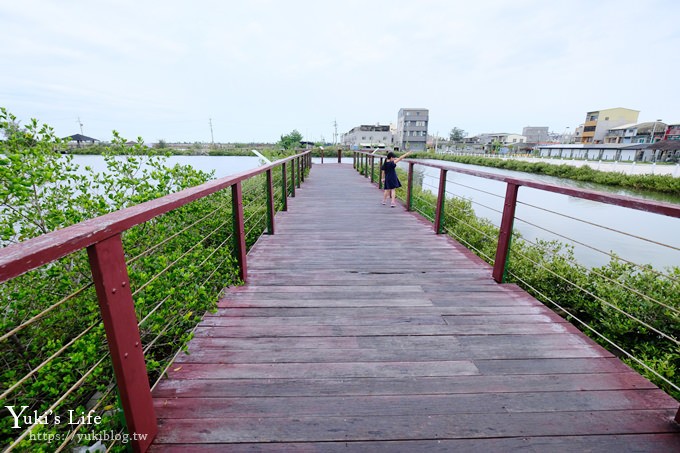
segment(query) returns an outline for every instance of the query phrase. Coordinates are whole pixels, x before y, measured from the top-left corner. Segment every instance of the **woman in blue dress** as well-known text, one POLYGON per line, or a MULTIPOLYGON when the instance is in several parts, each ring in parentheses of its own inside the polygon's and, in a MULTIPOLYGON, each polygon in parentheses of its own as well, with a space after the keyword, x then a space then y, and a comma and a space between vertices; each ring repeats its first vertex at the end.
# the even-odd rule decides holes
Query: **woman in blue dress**
POLYGON ((388 197, 391 197, 391 207, 396 207, 396 189, 402 186, 401 185, 396 172, 397 163, 412 153, 410 151, 395 159, 395 153, 390 151, 387 155, 387 159, 381 167, 381 178, 383 182, 384 192, 382 204, 385 205, 388 197))

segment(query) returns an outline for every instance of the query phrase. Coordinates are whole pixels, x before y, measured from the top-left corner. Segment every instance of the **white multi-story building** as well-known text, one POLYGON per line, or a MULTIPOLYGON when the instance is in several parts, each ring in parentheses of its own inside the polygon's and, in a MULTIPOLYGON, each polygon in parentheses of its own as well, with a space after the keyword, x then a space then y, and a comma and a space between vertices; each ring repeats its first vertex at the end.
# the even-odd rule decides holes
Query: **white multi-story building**
POLYGON ((362 125, 355 127, 341 136, 341 141, 343 145, 350 147, 350 149, 356 149, 383 148, 393 146, 394 140, 394 136, 392 127, 388 125, 383 125, 378 124, 374 125, 362 125))
POLYGON ((478 135, 479 143, 486 145, 495 142, 497 142, 503 145, 510 145, 522 143, 526 143, 527 139, 525 136, 517 134, 507 133, 487 133, 478 135))
POLYGON ((396 134, 394 146, 404 151, 412 150, 417 151, 422 151, 426 149, 428 125, 429 121, 429 110, 420 108, 403 108, 399 110, 398 117, 396 134))

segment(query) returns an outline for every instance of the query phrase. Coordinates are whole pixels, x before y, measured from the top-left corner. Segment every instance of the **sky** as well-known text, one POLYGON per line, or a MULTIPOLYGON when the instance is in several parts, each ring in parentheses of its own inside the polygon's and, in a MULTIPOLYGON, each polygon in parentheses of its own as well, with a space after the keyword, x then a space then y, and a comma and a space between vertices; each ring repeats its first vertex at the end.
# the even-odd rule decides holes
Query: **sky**
POLYGON ((546 126, 559 135, 583 123, 587 111, 623 107, 640 111, 639 121, 680 122, 680 3, 676 0, 569 0, 408 0, 247 0, 59 0, 0 0, 0 104, 26 124, 32 117, 52 126, 59 137, 82 132, 101 141, 111 141, 113 129, 129 140, 141 137, 147 142, 276 142, 281 136, 297 129, 306 140, 333 142, 336 128, 339 136, 357 125, 396 123, 399 108, 429 108, 429 133, 447 137, 453 126, 465 130, 470 136, 487 132, 521 133, 524 126, 546 126))

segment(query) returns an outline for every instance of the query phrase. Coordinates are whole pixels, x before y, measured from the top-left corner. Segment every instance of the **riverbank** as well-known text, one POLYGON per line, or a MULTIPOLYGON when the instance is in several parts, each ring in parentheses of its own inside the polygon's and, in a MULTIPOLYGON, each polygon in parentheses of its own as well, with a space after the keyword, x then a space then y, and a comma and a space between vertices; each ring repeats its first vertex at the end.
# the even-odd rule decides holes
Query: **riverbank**
POLYGON ((675 178, 680 178, 680 164, 665 164, 632 162, 620 162, 565 159, 537 158, 532 157, 514 157, 511 159, 534 163, 540 162, 555 165, 567 165, 575 167, 580 167, 587 166, 594 170, 599 171, 620 173, 628 175, 669 175, 675 178))
POLYGON ((485 156, 418 153, 412 157, 423 159, 431 159, 490 167, 565 178, 583 182, 589 182, 611 186, 638 190, 669 194, 680 196, 680 177, 674 177, 672 171, 676 169, 676 165, 633 164, 613 163, 607 163, 614 168, 620 168, 620 171, 606 171, 602 168, 605 162, 572 161, 553 159, 543 159, 527 157, 489 157, 485 156), (658 171, 662 168, 670 170, 669 174, 652 174, 651 171, 658 171), (647 167, 648 173, 641 174, 633 173, 640 167, 647 167), (601 168, 598 170, 586 164, 600 164, 601 168), (583 165, 570 165, 569 162, 579 162, 583 165))

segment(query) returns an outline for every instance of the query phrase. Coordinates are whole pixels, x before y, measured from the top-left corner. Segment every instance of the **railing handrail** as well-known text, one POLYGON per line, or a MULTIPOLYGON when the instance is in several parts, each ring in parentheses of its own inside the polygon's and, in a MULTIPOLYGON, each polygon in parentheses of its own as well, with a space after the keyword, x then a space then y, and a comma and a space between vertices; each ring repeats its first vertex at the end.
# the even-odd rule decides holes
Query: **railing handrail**
POLYGON ((217 179, 189 188, 94 218, 0 249, 0 284, 22 274, 94 244, 177 208, 275 168, 282 164, 312 152, 308 150, 276 161, 260 167, 217 179))
MULTIPOLYGON (((572 188, 559 185, 528 180, 481 171, 456 167, 447 162, 441 164, 420 159, 405 159, 404 162, 411 162, 416 164, 434 168, 447 170, 478 177, 495 180, 519 186, 523 186, 590 200, 668 216, 680 219, 680 205, 657 201, 652 201, 630 196, 605 193, 593 190, 572 188)), ((384 158, 385 156, 359 150, 355 152, 371 156, 384 158)))

